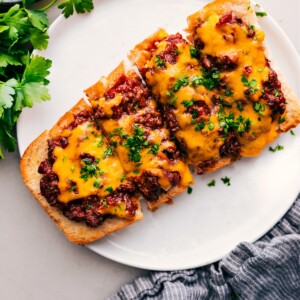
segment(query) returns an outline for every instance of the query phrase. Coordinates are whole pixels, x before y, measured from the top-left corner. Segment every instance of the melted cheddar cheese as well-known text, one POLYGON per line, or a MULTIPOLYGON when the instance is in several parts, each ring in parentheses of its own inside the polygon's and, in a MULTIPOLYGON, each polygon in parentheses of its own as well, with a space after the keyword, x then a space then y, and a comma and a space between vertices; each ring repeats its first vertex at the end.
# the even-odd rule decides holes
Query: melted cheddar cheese
POLYGON ((193 84, 196 77, 205 78, 205 71, 197 59, 193 58, 190 51, 192 46, 187 43, 177 43, 178 52, 176 63, 172 64, 167 61, 163 68, 157 64, 157 57, 167 48, 168 42, 164 40, 155 43, 156 49, 144 67, 150 69, 145 75, 146 81, 160 101, 165 106, 170 104, 181 128, 174 133, 176 138, 187 148, 188 162, 196 166, 207 160, 220 160, 220 147, 226 142, 226 134, 220 130, 220 112, 226 120, 226 116, 233 115, 235 121, 240 119, 248 123, 247 130, 241 130, 234 134, 240 143, 240 156, 257 156, 267 144, 271 142, 278 136, 277 127, 279 116, 272 116, 272 112, 261 96, 264 94, 263 83, 268 81, 268 77, 270 70, 266 64, 263 42, 264 32, 256 28, 254 37, 247 36, 249 26, 233 23, 216 26, 221 17, 213 13, 207 17, 201 25, 195 29, 193 40, 200 38, 204 45, 200 55, 219 58, 227 56, 236 66, 229 70, 219 70, 219 80, 226 84, 229 94, 216 88, 210 89, 206 88, 204 84, 193 84), (206 118, 204 128, 198 131, 191 113, 187 113, 187 101, 204 101, 210 109, 211 113, 206 118), (213 96, 221 97, 220 99, 226 103, 225 107, 212 103, 213 96), (184 78, 189 82, 174 90, 174 84, 184 78), (252 71, 248 74, 244 74, 246 65, 252 71), (250 91, 250 97, 245 97, 246 90, 250 91), (255 104, 262 110, 254 109, 255 104))
MULTIPOLYGON (((60 192, 58 198, 60 202, 65 203, 78 199, 84 198, 93 195, 97 195, 101 199, 107 196, 119 186, 124 176, 124 171, 118 159, 113 153, 101 131, 95 127, 92 123, 87 122, 78 126, 72 130, 67 129, 62 132, 63 136, 68 138, 68 144, 64 149, 60 147, 55 147, 54 152, 56 159, 52 168, 59 178, 58 185, 60 192), (83 158, 82 154, 93 156, 96 160, 92 163, 83 158)), ((128 214, 120 201, 116 206, 106 205, 101 205, 99 209, 99 213, 115 215, 121 218, 132 218, 133 216, 128 214)))
POLYGON ((148 105, 144 108, 139 108, 136 113, 131 115, 123 114, 120 119, 117 120, 110 118, 109 110, 111 106, 111 102, 115 103, 122 96, 118 93, 115 98, 107 100, 108 99, 101 98, 93 103, 94 108, 101 108, 102 113, 104 113, 106 118, 100 121, 103 129, 110 138, 110 143, 115 146, 115 150, 128 177, 140 176, 145 172, 154 176, 158 177, 158 182, 163 189, 167 192, 172 187, 170 181, 164 176, 164 171, 177 172, 181 175, 179 186, 183 188, 186 188, 193 183, 193 178, 187 165, 181 160, 177 159, 171 162, 163 151, 171 146, 175 146, 173 142, 170 141, 170 135, 168 129, 162 128, 151 130, 147 129, 147 136, 145 140, 148 144, 148 146, 142 148, 139 153, 141 157, 140 161, 131 161, 129 154, 129 149, 125 146, 128 137, 134 137, 134 127, 137 126, 143 130, 144 130, 142 125, 136 124, 135 119, 140 116, 157 110, 156 104, 154 100, 148 100, 148 105), (151 146, 156 145, 158 149, 155 153, 151 153, 151 146))

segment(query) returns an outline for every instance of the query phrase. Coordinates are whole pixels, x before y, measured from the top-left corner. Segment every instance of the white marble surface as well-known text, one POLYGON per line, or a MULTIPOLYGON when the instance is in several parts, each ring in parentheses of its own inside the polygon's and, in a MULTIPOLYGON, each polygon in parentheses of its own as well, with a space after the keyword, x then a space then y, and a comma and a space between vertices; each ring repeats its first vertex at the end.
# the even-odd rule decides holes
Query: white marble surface
MULTIPOLYGON (((5 153, 5 160, 0 162, 0 195, 1 207, 0 227, 1 231, 0 248, 0 299, 44 300, 61 299, 67 300, 88 299, 104 299, 116 290, 123 284, 130 281, 138 275, 147 273, 145 271, 125 266, 108 260, 95 254, 84 247, 76 246, 67 242, 53 223, 33 199, 23 184, 19 170, 19 153, 5 153)), ((300 0, 261 0, 256 1, 263 6, 268 13, 272 15, 287 34, 300 53, 300 0)), ((59 13, 55 7, 49 10, 49 15, 51 22, 59 13)))

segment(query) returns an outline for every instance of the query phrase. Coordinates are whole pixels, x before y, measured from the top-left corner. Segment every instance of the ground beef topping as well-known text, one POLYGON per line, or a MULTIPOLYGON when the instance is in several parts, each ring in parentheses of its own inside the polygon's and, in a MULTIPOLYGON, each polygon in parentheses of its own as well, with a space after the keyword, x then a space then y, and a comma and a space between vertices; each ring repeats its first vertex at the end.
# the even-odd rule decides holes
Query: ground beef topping
MULTIPOLYGON (((96 195, 91 196, 71 201, 65 204, 59 201, 60 189, 59 191, 58 184, 59 178, 57 174, 53 172, 52 168, 56 158, 53 153, 56 146, 57 147, 66 148, 68 144, 68 137, 58 137, 53 139, 48 139, 48 158, 41 162, 38 168, 38 172, 43 175, 40 181, 40 187, 41 195, 44 196, 50 205, 58 209, 69 219, 78 222, 84 222, 91 227, 95 227, 103 223, 103 221, 109 216, 105 214, 101 214, 101 209, 110 205, 118 206, 119 209, 123 209, 125 213, 134 216, 137 207, 135 203, 131 200, 130 196, 135 194, 136 190, 135 185, 129 182, 122 183, 116 190, 109 195, 101 199, 96 195)), ((72 129, 88 120, 89 116, 83 113, 79 113, 68 128, 68 129, 72 129)), ((79 158, 94 165, 96 158, 88 153, 81 153, 79 158)), ((70 179, 69 184, 70 189, 74 194, 78 193, 76 182, 70 179)))
POLYGON ((135 113, 138 108, 142 108, 147 106, 149 97, 152 96, 147 88, 139 79, 135 78, 129 78, 124 75, 119 78, 119 79, 115 85, 108 91, 104 94, 104 98, 108 100, 115 98, 117 94, 121 93, 123 97, 120 105, 112 107, 113 114, 112 119, 118 119, 124 114, 131 114, 135 113))
POLYGON ((158 182, 158 177, 151 175, 146 172, 139 176, 133 177, 128 180, 130 180, 136 185, 142 194, 146 199, 146 200, 150 202, 154 202, 158 200, 159 197, 163 191, 159 183, 158 182))

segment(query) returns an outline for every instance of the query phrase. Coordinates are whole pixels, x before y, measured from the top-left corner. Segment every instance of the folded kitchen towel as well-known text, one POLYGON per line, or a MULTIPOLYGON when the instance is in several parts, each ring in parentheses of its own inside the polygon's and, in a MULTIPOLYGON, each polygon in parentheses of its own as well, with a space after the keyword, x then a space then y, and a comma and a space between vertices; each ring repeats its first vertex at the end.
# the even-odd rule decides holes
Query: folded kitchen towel
POLYGON ((227 256, 217 263, 203 267, 189 270, 166 272, 150 272, 148 276, 138 278, 132 283, 124 285, 117 293, 109 298, 110 300, 131 299, 170 299, 174 300, 189 299, 242 299, 299 300, 300 296, 300 194, 293 206, 274 228, 258 241, 254 243, 242 242, 227 256))

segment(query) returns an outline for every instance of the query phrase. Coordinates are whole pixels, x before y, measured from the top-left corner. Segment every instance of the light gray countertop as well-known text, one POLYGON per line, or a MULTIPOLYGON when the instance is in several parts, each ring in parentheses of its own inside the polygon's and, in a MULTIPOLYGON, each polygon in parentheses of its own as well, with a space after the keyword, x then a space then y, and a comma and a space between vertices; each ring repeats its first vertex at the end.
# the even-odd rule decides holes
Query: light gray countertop
MULTIPOLYGON (((1 207, 0 227, 1 231, 0 248, 0 299, 18 299, 33 300, 62 299, 66 300, 87 299, 104 299, 120 287, 123 283, 129 282, 138 275, 148 273, 146 271, 122 265, 114 262, 95 254, 86 248, 69 243, 59 231, 51 220, 43 211, 27 190, 22 181, 19 169, 19 153, 5 153, 5 160, 0 162, 0 195, 1 207)), ((300 53, 300 0, 259 0, 258 3, 262 5, 269 14, 279 23, 300 53)), ((55 7, 50 9, 49 16, 52 22, 60 12, 55 7)), ((45 1, 41 1, 40 5, 45 1)))

